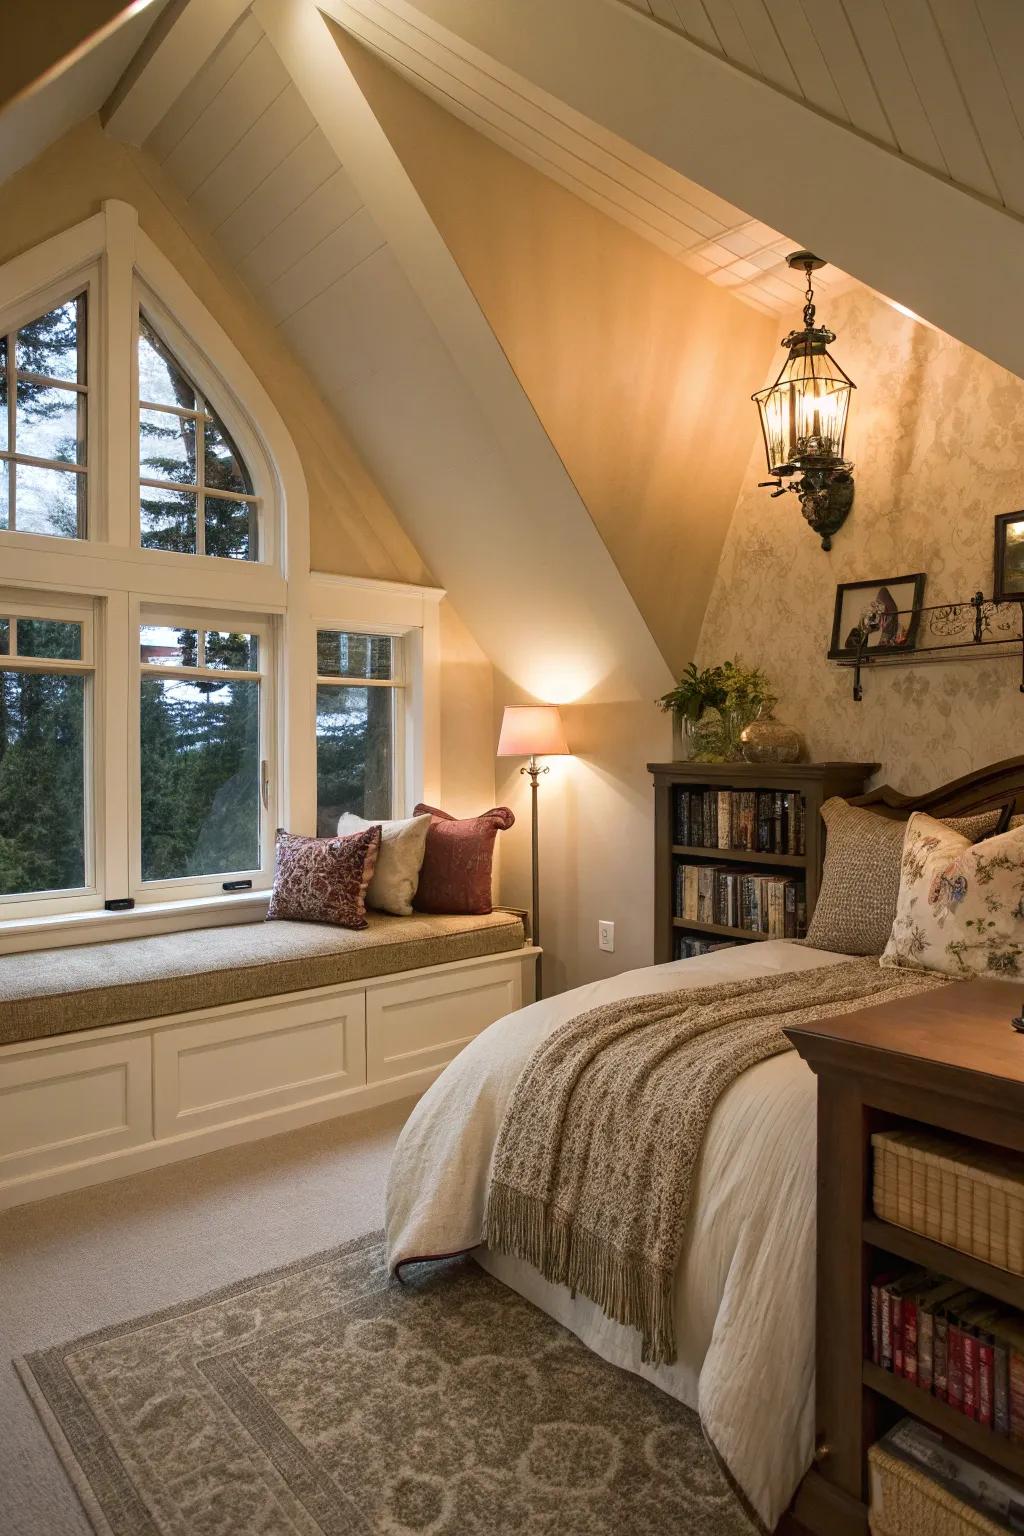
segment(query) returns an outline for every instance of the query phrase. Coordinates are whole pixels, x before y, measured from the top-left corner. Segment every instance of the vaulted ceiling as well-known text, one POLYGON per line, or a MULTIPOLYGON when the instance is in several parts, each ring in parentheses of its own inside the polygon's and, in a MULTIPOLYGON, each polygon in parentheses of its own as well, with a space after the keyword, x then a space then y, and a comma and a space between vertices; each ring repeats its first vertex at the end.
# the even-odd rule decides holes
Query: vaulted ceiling
POLYGON ((1024 56, 1024 6, 1014 0, 788 0, 621 0, 741 69, 943 177, 1018 214, 1024 214, 1024 102, 1020 72, 1024 56))

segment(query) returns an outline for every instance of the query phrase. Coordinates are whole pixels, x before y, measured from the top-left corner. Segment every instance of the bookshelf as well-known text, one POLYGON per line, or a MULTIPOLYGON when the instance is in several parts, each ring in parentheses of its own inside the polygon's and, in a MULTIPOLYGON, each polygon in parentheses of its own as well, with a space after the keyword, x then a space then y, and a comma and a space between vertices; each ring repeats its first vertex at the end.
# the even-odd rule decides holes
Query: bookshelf
MULTIPOLYGON (((822 803, 835 794, 848 798, 859 795, 877 765, 857 762, 771 764, 674 762, 648 765, 655 788, 655 961, 661 963, 676 959, 680 937, 717 942, 747 943, 779 936, 740 924, 684 915, 677 889, 677 870, 687 865, 703 870, 718 865, 726 875, 787 878, 796 882, 808 922, 818 893, 823 852, 823 832, 819 814, 822 803), (778 839, 776 847, 724 847, 679 838, 678 796, 698 794, 716 798, 720 793, 754 796, 753 823, 747 813, 748 840, 758 841, 758 808, 762 831, 773 797, 781 797, 786 811, 772 833, 778 839), (798 806, 802 840, 797 850, 792 845, 790 818, 794 804, 798 806)), ((738 916, 743 892, 750 892, 749 883, 732 898, 738 916)), ((736 829, 730 836, 738 842, 742 834, 736 829)))
POLYGON ((807 1475, 794 1504, 794 1528, 820 1536, 863 1536, 867 1529, 867 1450, 895 1421, 909 1416, 939 1431, 983 1463, 1024 1477, 1024 1446, 872 1360, 870 1289, 872 1280, 893 1271, 893 1258, 949 1278, 1008 1308, 1024 1313, 1024 1277, 874 1215, 871 1133, 896 1129, 935 1130, 974 1140, 992 1148, 1024 1153, 1024 1043, 1009 1025, 1019 1003, 1018 989, 1003 981, 977 980, 788 1030, 787 1034, 818 1077, 818 1304, 815 1466, 807 1475))

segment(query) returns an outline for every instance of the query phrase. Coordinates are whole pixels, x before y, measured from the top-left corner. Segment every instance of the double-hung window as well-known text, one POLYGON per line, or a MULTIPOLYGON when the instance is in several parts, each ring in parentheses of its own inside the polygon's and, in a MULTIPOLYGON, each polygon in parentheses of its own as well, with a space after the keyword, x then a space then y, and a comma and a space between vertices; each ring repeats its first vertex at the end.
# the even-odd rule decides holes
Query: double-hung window
POLYGON ((266 669, 271 647, 269 626, 184 611, 144 613, 139 628, 139 834, 137 879, 142 887, 236 883, 249 878, 256 884, 268 861, 272 829, 268 824, 273 693, 266 669))
POLYGON ((0 591, 0 913, 9 913, 23 901, 36 908, 43 903, 77 905, 87 898, 95 880, 91 782, 94 661, 93 604, 0 591))
POLYGON ((340 814, 348 811, 367 818, 387 818, 402 814, 403 796, 402 776, 405 675, 405 646, 401 638, 392 635, 318 629, 316 640, 317 690, 317 819, 319 836, 334 836, 340 814))

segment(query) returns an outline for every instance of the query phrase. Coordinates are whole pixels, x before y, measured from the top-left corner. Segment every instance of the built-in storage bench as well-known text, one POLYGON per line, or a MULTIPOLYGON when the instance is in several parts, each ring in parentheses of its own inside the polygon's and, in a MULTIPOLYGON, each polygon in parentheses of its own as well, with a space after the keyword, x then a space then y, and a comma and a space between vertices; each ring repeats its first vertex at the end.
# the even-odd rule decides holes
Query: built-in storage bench
POLYGON ((357 932, 306 924, 252 923, 0 958, 0 1208, 420 1093, 465 1044, 490 1023, 532 999, 536 949, 525 943, 520 917, 499 911, 483 917, 371 917, 368 929, 357 932))

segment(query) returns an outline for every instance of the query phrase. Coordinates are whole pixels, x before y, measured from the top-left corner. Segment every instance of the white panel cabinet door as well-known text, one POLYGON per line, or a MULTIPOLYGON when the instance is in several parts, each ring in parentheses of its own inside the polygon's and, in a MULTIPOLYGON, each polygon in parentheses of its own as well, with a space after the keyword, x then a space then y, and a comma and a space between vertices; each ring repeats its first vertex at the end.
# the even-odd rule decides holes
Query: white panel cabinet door
POLYGON ((442 978, 434 973, 428 993, 422 980, 377 986, 367 992, 367 1083, 380 1083, 446 1065, 468 1042, 494 1021, 522 1006, 522 964, 518 954, 505 962, 455 971, 442 978))
POLYGON ((151 1050, 148 1036, 99 1040, 70 1047, 64 1044, 4 1056, 0 1061, 0 1187, 51 1170, 85 1163, 147 1142, 152 1136, 151 1050))
POLYGON ((293 1002, 272 999, 263 1007, 245 1007, 218 1018, 168 1027, 154 1034, 154 1081, 155 1135, 159 1139, 235 1123, 291 1107, 342 1095, 365 1084, 365 993, 358 991, 293 1002))

